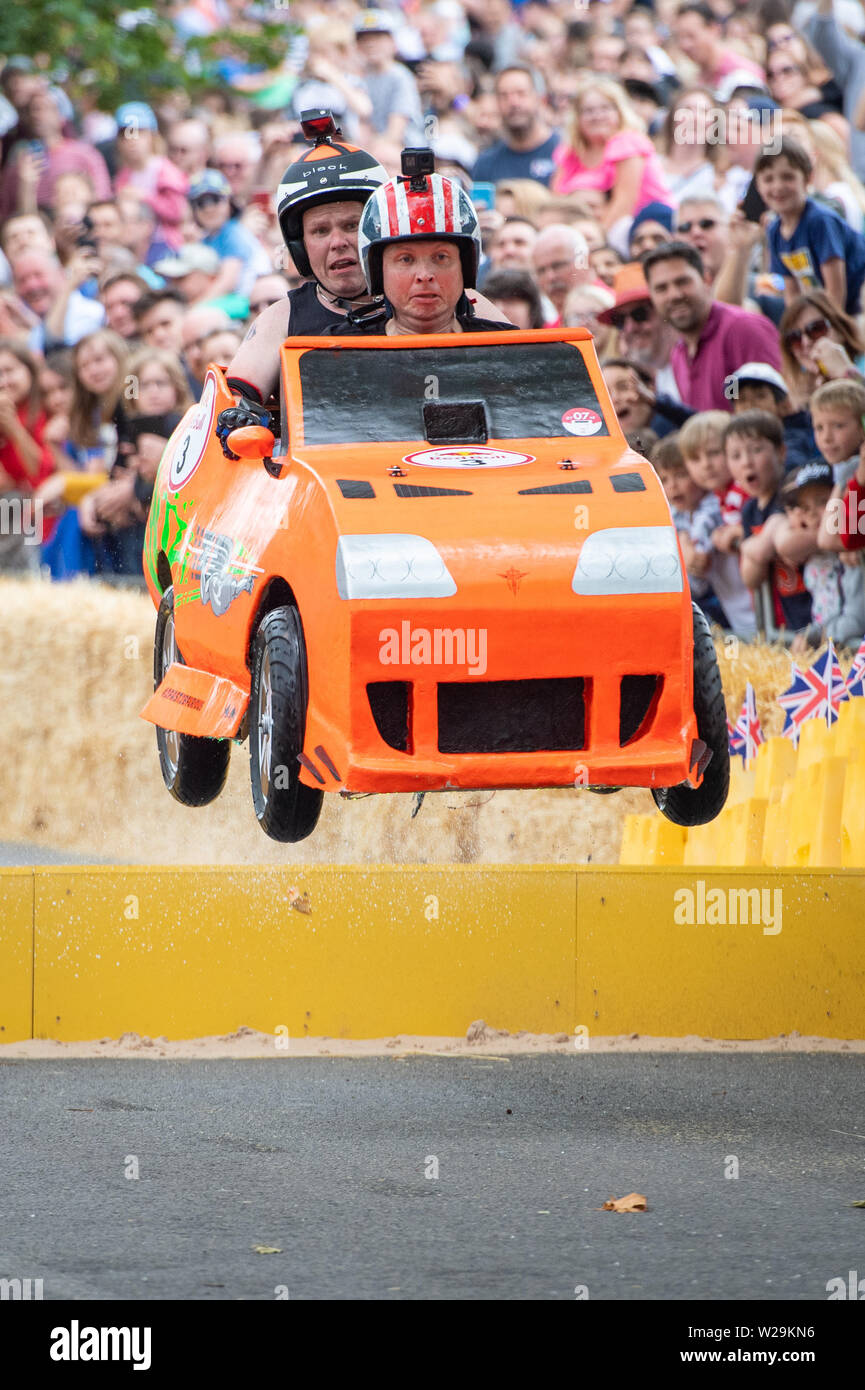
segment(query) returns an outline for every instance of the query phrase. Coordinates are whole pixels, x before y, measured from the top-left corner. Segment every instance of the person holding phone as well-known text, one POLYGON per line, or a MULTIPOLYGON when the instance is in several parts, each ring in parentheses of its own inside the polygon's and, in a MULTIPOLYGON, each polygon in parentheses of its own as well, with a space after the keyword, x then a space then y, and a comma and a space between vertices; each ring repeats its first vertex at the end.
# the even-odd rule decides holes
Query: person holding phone
POLYGON ((93 146, 84 141, 66 138, 63 133, 64 119, 55 90, 41 83, 24 108, 23 121, 32 138, 20 143, 13 156, 7 162, 0 177, 0 221, 14 214, 53 208, 56 181, 63 173, 80 172, 89 177, 96 198, 108 198, 112 192, 106 162, 93 146))

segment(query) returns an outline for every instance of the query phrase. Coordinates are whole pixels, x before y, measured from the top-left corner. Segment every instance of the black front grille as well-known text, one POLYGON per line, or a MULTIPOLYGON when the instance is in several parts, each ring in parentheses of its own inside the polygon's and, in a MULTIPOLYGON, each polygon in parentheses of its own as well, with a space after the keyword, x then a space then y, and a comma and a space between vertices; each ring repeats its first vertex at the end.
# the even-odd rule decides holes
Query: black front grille
POLYGON ((371 710, 378 732, 387 745, 399 751, 409 751, 409 701, 410 683, 403 680, 367 683, 367 693, 371 710))
POLYGON ((662 679, 661 675, 626 675, 621 678, 620 689, 619 745, 623 746, 645 732, 657 706, 657 700, 660 694, 662 679))
POLYGON ((535 680, 439 683, 438 688, 438 747, 441 752, 459 754, 581 750, 585 744, 585 680, 581 678, 552 678, 535 680))
POLYGON ((587 479, 578 479, 569 482, 545 485, 519 490, 518 496, 561 494, 587 494, 593 491, 591 482, 587 479))
POLYGON ((612 474, 611 479, 613 489, 619 493, 628 492, 645 491, 646 487, 642 476, 636 472, 627 472, 629 473, 612 474))

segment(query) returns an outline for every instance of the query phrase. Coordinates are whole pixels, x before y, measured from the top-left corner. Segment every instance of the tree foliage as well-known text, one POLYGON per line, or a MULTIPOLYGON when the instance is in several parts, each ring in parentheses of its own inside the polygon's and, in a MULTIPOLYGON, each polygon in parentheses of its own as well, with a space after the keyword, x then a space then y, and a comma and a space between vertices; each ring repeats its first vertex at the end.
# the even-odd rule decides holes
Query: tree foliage
POLYGON ((193 96, 217 82, 214 63, 227 53, 264 69, 276 69, 285 57, 293 27, 288 21, 288 9, 285 5, 285 21, 256 23, 249 33, 226 30, 182 43, 177 37, 166 0, 28 0, 13 0, 5 7, 0 42, 6 56, 21 54, 33 58, 39 68, 53 75, 73 97, 85 90, 93 91, 101 109, 111 109, 122 101, 132 99, 155 99, 159 93, 182 90, 193 96))

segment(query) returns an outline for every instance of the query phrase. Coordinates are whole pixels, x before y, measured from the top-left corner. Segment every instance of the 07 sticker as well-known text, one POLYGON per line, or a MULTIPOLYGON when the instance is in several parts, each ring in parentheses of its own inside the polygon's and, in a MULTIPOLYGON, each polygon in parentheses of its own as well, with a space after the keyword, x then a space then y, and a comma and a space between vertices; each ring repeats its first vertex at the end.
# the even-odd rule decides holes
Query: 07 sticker
POLYGON ((603 426, 602 416, 597 412, 588 408, 572 408, 564 413, 562 417, 562 424, 569 433, 579 436, 587 436, 597 433, 603 426))

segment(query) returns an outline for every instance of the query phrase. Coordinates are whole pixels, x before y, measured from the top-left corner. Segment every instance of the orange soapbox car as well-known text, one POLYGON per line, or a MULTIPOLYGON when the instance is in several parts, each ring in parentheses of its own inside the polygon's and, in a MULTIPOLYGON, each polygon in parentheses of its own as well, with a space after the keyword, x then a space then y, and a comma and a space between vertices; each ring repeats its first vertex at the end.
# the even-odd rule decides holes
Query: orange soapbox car
POLYGON ((156 607, 155 691, 142 714, 155 725, 166 787, 187 806, 210 802, 225 785, 231 743, 249 738, 253 801, 260 826, 276 840, 299 841, 315 828, 325 791, 349 794, 491 788, 582 787, 598 791, 647 786, 664 815, 680 824, 704 823, 723 809, 729 782, 728 731, 715 650, 704 617, 693 605, 668 504, 649 462, 627 447, 603 380, 589 332, 577 329, 456 335, 294 338, 282 345, 278 438, 264 426, 235 430, 228 439, 237 460, 227 459, 214 431, 217 414, 234 402, 220 367, 209 367, 201 400, 189 410, 166 447, 155 487, 143 554, 147 584, 156 607))

